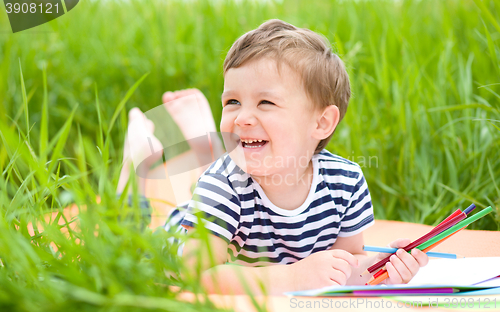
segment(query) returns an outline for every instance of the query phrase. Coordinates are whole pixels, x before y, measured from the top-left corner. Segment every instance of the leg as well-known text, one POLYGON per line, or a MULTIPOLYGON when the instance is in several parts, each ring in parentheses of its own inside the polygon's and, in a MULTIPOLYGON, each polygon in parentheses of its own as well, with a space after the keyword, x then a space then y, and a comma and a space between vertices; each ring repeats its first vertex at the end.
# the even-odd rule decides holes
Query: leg
MULTIPOLYGON (((165 107, 171 115, 190 145, 192 152, 168 161, 173 167, 177 167, 177 163, 189 159, 193 153, 200 164, 210 163, 224 153, 223 145, 220 139, 210 136, 214 138, 206 144, 201 140, 191 140, 205 135, 209 132, 216 133, 215 125, 208 101, 202 93, 196 88, 172 92, 166 92, 162 98, 165 107)), ((125 142, 123 166, 118 183, 118 192, 123 192, 130 175, 132 162, 137 168, 137 162, 144 158, 144 150, 147 157, 155 151, 163 150, 163 146, 153 134, 155 125, 137 108, 133 108, 129 113, 129 127, 127 137, 125 142)), ((165 180, 149 180, 145 179, 147 173, 137 171, 136 175, 140 193, 159 200, 152 202, 153 210, 151 229, 164 224, 166 218, 173 207, 178 204, 174 198, 179 197, 188 197, 192 195, 178 196, 171 194, 172 186, 169 179, 165 180), (167 204, 165 200, 176 205, 167 204)), ((176 175, 175 183, 180 183, 178 189, 185 188, 188 193, 191 185, 208 166, 206 165, 185 178, 176 175)), ((147 162, 143 168, 149 168, 162 156, 158 153, 157 158, 150 156, 146 158, 147 162)), ((166 170, 159 166, 150 172, 166 170)))

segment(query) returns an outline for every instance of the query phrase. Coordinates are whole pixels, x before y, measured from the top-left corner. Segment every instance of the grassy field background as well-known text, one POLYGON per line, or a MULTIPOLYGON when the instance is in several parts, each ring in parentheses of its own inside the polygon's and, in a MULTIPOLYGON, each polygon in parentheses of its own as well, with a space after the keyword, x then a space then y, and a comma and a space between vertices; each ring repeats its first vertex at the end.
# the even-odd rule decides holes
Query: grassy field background
MULTIPOLYGON (((361 164, 370 189, 376 218, 435 224, 458 208, 465 208, 473 201, 480 209, 491 205, 495 211, 469 228, 495 230, 500 228, 500 5, 494 1, 447 0, 397 1, 194 1, 82 1, 69 13, 47 24, 15 34, 11 33, 5 9, 0 11, 0 202, 2 212, 0 218, 0 305, 15 310, 52 310, 77 307, 82 310, 108 307, 112 310, 130 309, 211 310, 210 304, 183 304, 176 301, 176 294, 162 285, 195 286, 195 280, 172 281, 158 272, 179 270, 180 265, 165 242, 166 234, 153 234, 138 227, 137 209, 127 209, 115 195, 129 108, 137 106, 144 111, 160 105, 163 91, 194 87, 201 89, 209 99, 217 125, 221 116, 222 64, 226 53, 235 39, 268 19, 279 18, 298 26, 309 28, 326 36, 347 65, 353 94, 347 114, 334 135, 328 150, 361 164), (83 218, 88 232, 73 232, 70 238, 60 234, 56 225, 45 225, 45 232, 31 236, 26 228, 28 222, 41 219, 43 211, 60 209, 74 202, 89 207, 83 218), (126 212, 134 218, 116 218, 126 212), (58 246, 58 252, 49 246, 51 241, 58 246), (95 202, 96 194, 103 198, 100 204, 95 202), (98 237, 89 230, 98 228, 98 237)), ((157 128, 179 135, 169 119, 160 121, 157 128)))

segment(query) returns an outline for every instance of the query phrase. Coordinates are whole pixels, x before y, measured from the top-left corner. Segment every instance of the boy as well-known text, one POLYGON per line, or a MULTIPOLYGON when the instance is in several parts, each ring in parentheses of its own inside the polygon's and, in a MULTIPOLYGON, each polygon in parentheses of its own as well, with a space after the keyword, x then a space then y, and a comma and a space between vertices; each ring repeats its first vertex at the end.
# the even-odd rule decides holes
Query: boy
MULTIPOLYGON (((209 167, 199 179, 192 199, 187 206, 174 210, 165 229, 171 229, 177 222, 189 232, 193 231, 200 217, 210 233, 210 253, 216 262, 214 266, 207 260, 202 260, 202 285, 211 292, 244 293, 243 280, 255 294, 260 292, 260 283, 264 285, 268 293, 277 294, 289 291, 317 288, 332 285, 363 284, 370 278, 359 274, 386 254, 368 258, 363 250, 363 231, 374 223, 373 211, 369 192, 360 167, 356 164, 324 150, 337 125, 346 113, 350 92, 349 80, 342 61, 332 52, 326 39, 311 31, 297 28, 280 20, 271 20, 238 39, 231 48, 224 63, 224 91, 222 95, 223 108, 220 129, 229 151, 209 167), (242 266, 226 265, 226 261, 242 266)), ((428 261, 427 255, 417 250, 408 253, 400 250, 385 267, 389 273, 388 283, 407 283, 428 261)), ((203 243, 192 239, 185 243, 182 253, 188 268, 197 265, 196 251, 204 249, 203 243)), ((390 247, 405 247, 410 240, 402 239, 391 242, 390 247)))

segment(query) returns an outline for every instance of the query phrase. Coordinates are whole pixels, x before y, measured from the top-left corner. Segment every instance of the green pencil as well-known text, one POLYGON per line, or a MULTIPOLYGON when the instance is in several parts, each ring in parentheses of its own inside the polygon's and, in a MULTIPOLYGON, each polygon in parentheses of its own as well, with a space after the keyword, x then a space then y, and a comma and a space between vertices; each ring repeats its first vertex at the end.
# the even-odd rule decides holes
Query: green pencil
POLYGON ((489 206, 481 211, 467 218, 448 229, 441 233, 433 237, 424 243, 423 243, 416 247, 421 250, 422 250, 430 246, 444 238, 450 235, 466 226, 482 217, 491 212, 492 212, 493 209, 489 206))

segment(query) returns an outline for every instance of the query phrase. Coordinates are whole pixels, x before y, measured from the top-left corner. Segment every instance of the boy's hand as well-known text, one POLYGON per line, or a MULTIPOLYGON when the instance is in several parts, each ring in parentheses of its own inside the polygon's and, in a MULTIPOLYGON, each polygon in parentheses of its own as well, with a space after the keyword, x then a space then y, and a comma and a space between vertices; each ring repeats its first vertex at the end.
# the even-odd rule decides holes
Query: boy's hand
MULTIPOLYGON (((388 247, 396 248, 400 248, 395 254, 391 256, 390 261, 386 265, 386 269, 389 275, 389 278, 385 280, 385 284, 397 284, 408 283, 417 273, 420 267, 426 266, 429 260, 427 255, 423 252, 416 248, 411 250, 411 254, 402 249, 406 246, 411 243, 410 239, 405 238, 396 240, 390 243, 388 247)), ((377 262, 389 255, 386 253, 380 253, 377 262)))
POLYGON ((335 249, 331 250, 327 250, 314 253, 307 257, 293 264, 289 265, 291 277, 294 282, 294 288, 298 290, 315 289, 333 285, 345 285, 347 280, 351 274, 351 266, 358 267, 358 259, 348 252, 340 249, 335 249))

